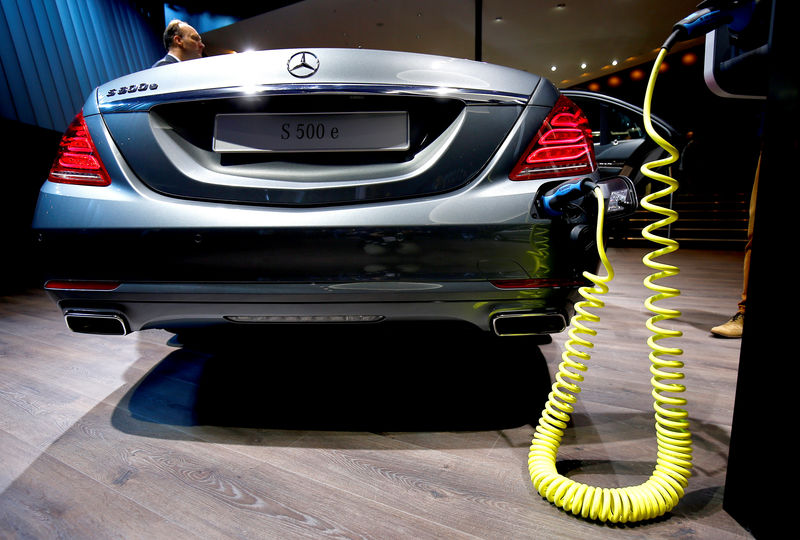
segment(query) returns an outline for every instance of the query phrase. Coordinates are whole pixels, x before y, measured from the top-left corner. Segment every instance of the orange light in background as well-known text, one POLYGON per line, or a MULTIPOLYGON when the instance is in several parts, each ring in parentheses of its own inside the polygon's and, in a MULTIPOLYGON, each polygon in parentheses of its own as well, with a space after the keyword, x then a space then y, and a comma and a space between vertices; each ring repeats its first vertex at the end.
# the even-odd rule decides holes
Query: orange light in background
POLYGON ((683 64, 688 66, 691 65, 695 64, 697 62, 698 58, 696 54, 692 52, 688 52, 682 56, 681 61, 683 64))
POLYGON ((644 79, 645 75, 644 71, 638 68, 633 70, 630 73, 630 78, 635 81, 638 81, 644 79))
POLYGON ((608 78, 607 82, 610 87, 615 87, 620 86, 622 82, 621 78, 615 75, 608 78))
POLYGON ((588 90, 596 92, 600 90, 600 84, 596 82, 592 82, 587 86, 588 90))
POLYGON ((669 68, 669 64, 665 62, 664 62, 660 65, 659 72, 661 73, 666 72, 669 68))

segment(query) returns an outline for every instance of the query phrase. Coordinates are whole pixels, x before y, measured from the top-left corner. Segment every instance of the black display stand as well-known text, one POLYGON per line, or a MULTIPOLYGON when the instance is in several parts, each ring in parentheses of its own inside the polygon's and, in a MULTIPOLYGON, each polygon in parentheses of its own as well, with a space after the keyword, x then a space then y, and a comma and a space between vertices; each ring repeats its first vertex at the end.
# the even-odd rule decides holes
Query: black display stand
POLYGON ((765 114, 764 141, 756 207, 747 308, 742 341, 723 508, 757 538, 772 538, 784 531, 796 513, 780 488, 796 476, 793 433, 796 423, 789 415, 789 397, 798 391, 793 389, 795 367, 800 360, 795 343, 795 288, 798 281, 794 256, 799 241, 797 217, 800 213, 800 174, 798 170, 800 121, 798 110, 798 66, 789 55, 798 48, 788 41, 797 31, 796 7, 792 0, 774 0, 773 7, 768 66, 769 88, 765 114))

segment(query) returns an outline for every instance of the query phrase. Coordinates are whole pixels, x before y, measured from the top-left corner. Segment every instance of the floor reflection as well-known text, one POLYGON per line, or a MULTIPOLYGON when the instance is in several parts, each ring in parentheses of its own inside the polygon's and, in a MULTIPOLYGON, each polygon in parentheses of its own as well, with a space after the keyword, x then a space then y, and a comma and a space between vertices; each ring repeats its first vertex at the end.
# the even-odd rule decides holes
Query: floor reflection
POLYGON ((186 343, 163 359, 127 396, 128 411, 136 420, 171 425, 207 425, 263 428, 376 431, 450 431, 500 429, 536 422, 551 384, 544 357, 538 347, 542 338, 498 338, 459 324, 410 323, 361 326, 278 326, 199 333, 181 338, 186 343))

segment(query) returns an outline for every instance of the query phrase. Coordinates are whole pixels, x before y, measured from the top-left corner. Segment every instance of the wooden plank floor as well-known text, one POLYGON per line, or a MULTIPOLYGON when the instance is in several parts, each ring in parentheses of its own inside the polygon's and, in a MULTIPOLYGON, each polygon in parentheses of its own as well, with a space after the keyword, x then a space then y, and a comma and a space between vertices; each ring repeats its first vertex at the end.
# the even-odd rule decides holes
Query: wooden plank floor
MULTIPOLYGON (((695 453, 694 473, 687 495, 668 517, 641 524, 616 526, 584 521, 556 509, 533 490, 526 470, 527 450, 565 335, 539 347, 530 339, 490 340, 462 328, 404 325, 382 328, 294 331, 265 329, 254 335, 229 338, 208 346, 177 349, 165 345, 169 335, 157 330, 120 337, 83 336, 69 333, 54 305, 38 290, 3 297, 0 301, 0 538, 317 538, 751 538, 721 507, 740 342, 712 338, 707 329, 734 313, 741 284, 741 257, 739 253, 683 250, 665 260, 680 265, 682 273, 668 282, 682 290, 682 296, 668 303, 684 312, 674 326, 685 333, 675 344, 683 348, 695 453)), ((654 451, 644 308, 642 249, 610 250, 618 275, 597 326, 600 333, 571 429, 561 449, 560 460, 577 480, 605 486, 639 484, 651 473, 654 451)))

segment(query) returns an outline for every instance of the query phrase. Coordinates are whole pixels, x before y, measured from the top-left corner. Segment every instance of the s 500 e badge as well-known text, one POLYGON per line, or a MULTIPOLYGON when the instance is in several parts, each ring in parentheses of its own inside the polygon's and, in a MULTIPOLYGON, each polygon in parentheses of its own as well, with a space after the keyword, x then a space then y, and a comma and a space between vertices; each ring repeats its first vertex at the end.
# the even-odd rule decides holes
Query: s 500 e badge
POLYGON ((154 90, 158 88, 158 83, 141 83, 139 84, 133 84, 128 86, 124 86, 108 90, 106 97, 111 97, 117 95, 127 94, 136 92, 140 92, 148 90, 154 90))

